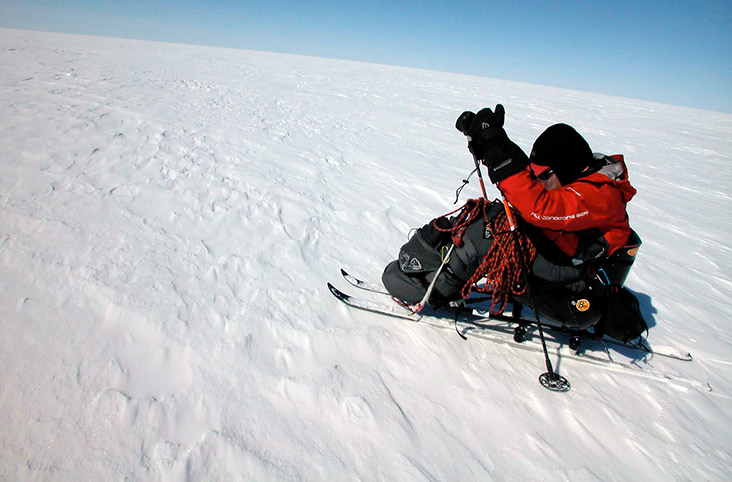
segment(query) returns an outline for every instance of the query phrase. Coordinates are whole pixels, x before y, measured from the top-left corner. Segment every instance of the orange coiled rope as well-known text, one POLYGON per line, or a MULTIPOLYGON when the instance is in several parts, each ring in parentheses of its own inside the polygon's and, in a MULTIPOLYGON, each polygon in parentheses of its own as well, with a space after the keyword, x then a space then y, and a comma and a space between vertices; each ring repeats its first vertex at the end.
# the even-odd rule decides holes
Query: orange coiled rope
POLYGON ((481 198, 476 200, 470 200, 461 208, 450 214, 460 211, 453 222, 453 226, 450 230, 453 241, 457 246, 462 246, 462 237, 468 226, 482 215, 491 234, 493 241, 481 263, 462 289, 462 298, 468 298, 473 290, 491 294, 491 304, 490 313, 495 314, 503 312, 511 294, 520 295, 526 291, 526 276, 536 254, 536 249, 527 235, 518 230, 511 231, 505 210, 502 209, 490 219, 487 212, 492 204, 481 198), (485 277, 485 285, 478 285, 485 277))

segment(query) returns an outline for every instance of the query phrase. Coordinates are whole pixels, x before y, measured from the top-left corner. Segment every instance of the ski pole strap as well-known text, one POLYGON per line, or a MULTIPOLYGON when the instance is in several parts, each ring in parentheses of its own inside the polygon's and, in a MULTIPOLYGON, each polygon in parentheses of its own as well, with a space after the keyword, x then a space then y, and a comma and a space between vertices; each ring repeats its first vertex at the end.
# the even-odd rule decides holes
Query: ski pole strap
POLYGON ((464 188, 469 184, 469 181, 472 176, 478 169, 477 166, 468 176, 466 179, 463 179, 463 183, 456 191, 456 198, 453 204, 457 204, 459 200, 459 197, 464 188))

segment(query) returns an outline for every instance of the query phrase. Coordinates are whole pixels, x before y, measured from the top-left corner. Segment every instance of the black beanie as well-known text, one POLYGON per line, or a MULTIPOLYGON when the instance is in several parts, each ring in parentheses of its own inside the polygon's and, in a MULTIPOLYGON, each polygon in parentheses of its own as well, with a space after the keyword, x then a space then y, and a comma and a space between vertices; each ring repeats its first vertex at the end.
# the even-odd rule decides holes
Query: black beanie
POLYGON ((533 146, 530 157, 530 162, 544 166, 549 166, 557 176, 562 185, 566 185, 577 180, 585 169, 594 163, 593 153, 585 139, 571 126, 564 124, 555 124, 546 129, 536 140, 533 146))

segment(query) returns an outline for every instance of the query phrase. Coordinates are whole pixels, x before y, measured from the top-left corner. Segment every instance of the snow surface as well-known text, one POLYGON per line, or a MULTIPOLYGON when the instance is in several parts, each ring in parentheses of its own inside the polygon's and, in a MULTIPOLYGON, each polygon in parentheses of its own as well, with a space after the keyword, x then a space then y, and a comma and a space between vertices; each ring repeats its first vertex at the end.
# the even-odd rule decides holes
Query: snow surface
MULTIPOLYGON (((732 476, 732 407, 730 210, 732 127, 731 115, 511 82, 385 66, 258 52, 0 29, 0 274, 0 480, 597 480, 729 480, 732 476), (681 379, 678 383, 551 357, 573 386, 569 393, 550 393, 536 382, 545 365, 541 354, 472 338, 465 342, 452 331, 347 309, 327 293, 327 280, 347 289, 338 268, 375 281, 413 228, 454 209, 455 190, 473 167, 463 136, 452 127, 458 114, 498 103, 506 105, 508 134, 526 150, 544 128, 559 121, 577 126, 597 152, 625 154, 638 195, 629 206, 630 221, 645 241, 627 285, 638 294, 653 324, 648 341, 691 351, 693 363, 657 358, 636 361, 640 367, 681 379)), ((461 199, 479 196, 474 178, 461 199)))

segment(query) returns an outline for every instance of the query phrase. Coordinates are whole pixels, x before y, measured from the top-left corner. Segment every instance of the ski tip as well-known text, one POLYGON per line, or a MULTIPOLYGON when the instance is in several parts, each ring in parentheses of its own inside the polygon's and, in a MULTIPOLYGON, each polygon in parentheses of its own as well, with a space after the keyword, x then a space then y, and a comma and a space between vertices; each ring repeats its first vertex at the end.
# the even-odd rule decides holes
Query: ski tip
POLYGON ((338 289, 329 282, 328 281, 327 285, 332 294, 337 298, 341 300, 346 300, 350 297, 338 289))
POLYGON ((340 269, 342 277, 351 284, 357 287, 363 287, 363 283, 348 273, 345 269, 342 268, 340 269))
POLYGON ((680 352, 671 350, 667 351, 662 350, 658 349, 651 349, 648 353, 665 357, 672 358, 677 360, 690 362, 694 360, 690 352, 680 352))

